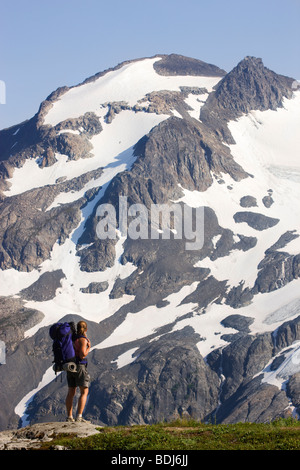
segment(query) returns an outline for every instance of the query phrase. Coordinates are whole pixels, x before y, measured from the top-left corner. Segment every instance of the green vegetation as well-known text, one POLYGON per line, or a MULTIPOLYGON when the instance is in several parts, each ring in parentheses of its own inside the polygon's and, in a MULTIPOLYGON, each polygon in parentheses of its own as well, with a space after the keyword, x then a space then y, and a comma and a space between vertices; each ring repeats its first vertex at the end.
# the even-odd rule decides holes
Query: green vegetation
POLYGON ((180 420, 169 423, 163 423, 152 425, 123 426, 99 428, 99 434, 84 438, 61 437, 48 444, 52 448, 57 444, 71 450, 170 450, 292 450, 300 450, 300 421, 292 419, 281 419, 267 424, 255 423, 222 424, 218 425, 205 424, 190 420, 180 420))

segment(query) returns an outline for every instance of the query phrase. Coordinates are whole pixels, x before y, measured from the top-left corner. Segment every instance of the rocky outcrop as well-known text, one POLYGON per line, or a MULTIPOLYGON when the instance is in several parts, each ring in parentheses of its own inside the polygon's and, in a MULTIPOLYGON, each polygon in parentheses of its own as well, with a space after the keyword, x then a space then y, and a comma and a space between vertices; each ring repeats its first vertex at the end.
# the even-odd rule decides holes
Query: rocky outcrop
MULTIPOLYGON (((90 423, 84 423, 76 422, 72 423, 64 422, 54 422, 50 423, 41 423, 14 430, 0 432, 0 451, 10 450, 8 451, 17 450, 41 450, 44 443, 51 444, 52 440, 56 438, 59 434, 65 435, 67 434, 76 437, 86 437, 92 435, 97 434, 99 427, 90 423)), ((50 450, 64 450, 63 446, 50 446, 50 450)))
POLYGON ((163 114, 173 116, 175 110, 183 117, 190 120, 189 111, 192 109, 185 101, 189 94, 198 95, 209 93, 205 88, 180 86, 180 92, 176 91, 163 90, 147 93, 144 98, 140 99, 135 105, 131 106, 126 101, 109 102, 101 104, 101 107, 108 108, 107 114, 105 116, 105 122, 109 124, 112 122, 116 115, 125 110, 130 110, 136 113, 141 112, 160 114, 163 114))
POLYGON ((73 131, 78 132, 79 135, 85 135, 88 139, 98 134, 102 131, 102 126, 100 122, 99 118, 95 113, 91 112, 86 112, 84 115, 78 118, 74 118, 66 120, 60 123, 55 126, 56 131, 60 132, 64 131, 65 132, 69 130, 73 131))

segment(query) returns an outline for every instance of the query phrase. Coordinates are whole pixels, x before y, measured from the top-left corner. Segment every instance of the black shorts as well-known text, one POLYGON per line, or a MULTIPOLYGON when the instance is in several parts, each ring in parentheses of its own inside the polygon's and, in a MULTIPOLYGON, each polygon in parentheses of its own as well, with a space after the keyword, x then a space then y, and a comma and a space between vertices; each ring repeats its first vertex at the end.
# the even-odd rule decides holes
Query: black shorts
POLYGON ((68 387, 81 387, 88 388, 90 385, 90 376, 87 370, 87 369, 86 365, 82 364, 78 364, 77 367, 77 371, 75 372, 67 372, 67 379, 68 387))

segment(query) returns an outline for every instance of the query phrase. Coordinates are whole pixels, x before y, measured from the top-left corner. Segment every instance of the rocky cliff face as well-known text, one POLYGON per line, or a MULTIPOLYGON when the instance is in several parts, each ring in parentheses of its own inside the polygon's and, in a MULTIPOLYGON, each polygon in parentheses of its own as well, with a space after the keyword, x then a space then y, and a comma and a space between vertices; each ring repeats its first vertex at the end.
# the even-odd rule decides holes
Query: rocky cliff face
POLYGON ((6 364, 1 365, 1 428, 40 422, 64 419, 65 376, 55 381, 51 370, 52 354, 49 327, 54 321, 86 319, 93 348, 89 362, 92 383, 86 411, 87 417, 102 425, 148 423, 184 416, 217 422, 264 421, 299 412, 299 369, 298 353, 300 337, 299 263, 300 249, 297 221, 299 165, 290 150, 299 151, 297 138, 285 147, 285 133, 295 120, 299 95, 293 88, 293 80, 268 70, 258 58, 246 57, 229 74, 210 64, 173 54, 128 62, 94 76, 76 87, 59 89, 48 97, 32 120, 1 131, 0 176, 0 339, 6 344, 6 364), (191 217, 180 219, 181 226, 158 224, 152 232, 151 208, 158 205, 191 217), (115 209, 116 237, 99 239, 99 210, 105 203, 115 209), (191 239, 186 228, 200 206, 203 210, 201 245, 186 249, 191 239), (126 198, 127 223, 133 223, 135 238, 123 229, 120 214, 121 196, 126 198))

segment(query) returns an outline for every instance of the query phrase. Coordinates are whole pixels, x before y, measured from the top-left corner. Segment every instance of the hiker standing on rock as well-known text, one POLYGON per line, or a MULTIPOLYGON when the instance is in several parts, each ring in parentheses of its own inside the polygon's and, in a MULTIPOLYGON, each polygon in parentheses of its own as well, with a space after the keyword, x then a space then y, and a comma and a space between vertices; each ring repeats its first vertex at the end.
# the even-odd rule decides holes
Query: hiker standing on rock
POLYGON ((66 399, 67 421, 75 421, 73 417, 73 400, 78 386, 80 390, 80 396, 78 402, 77 414, 76 421, 83 422, 87 421, 83 419, 82 415, 86 402, 88 394, 90 382, 90 377, 87 370, 87 356, 90 350, 90 342, 86 335, 87 329, 87 325, 85 321, 79 321, 77 324, 77 332, 74 338, 74 346, 77 368, 77 372, 67 372, 68 392, 66 399))

